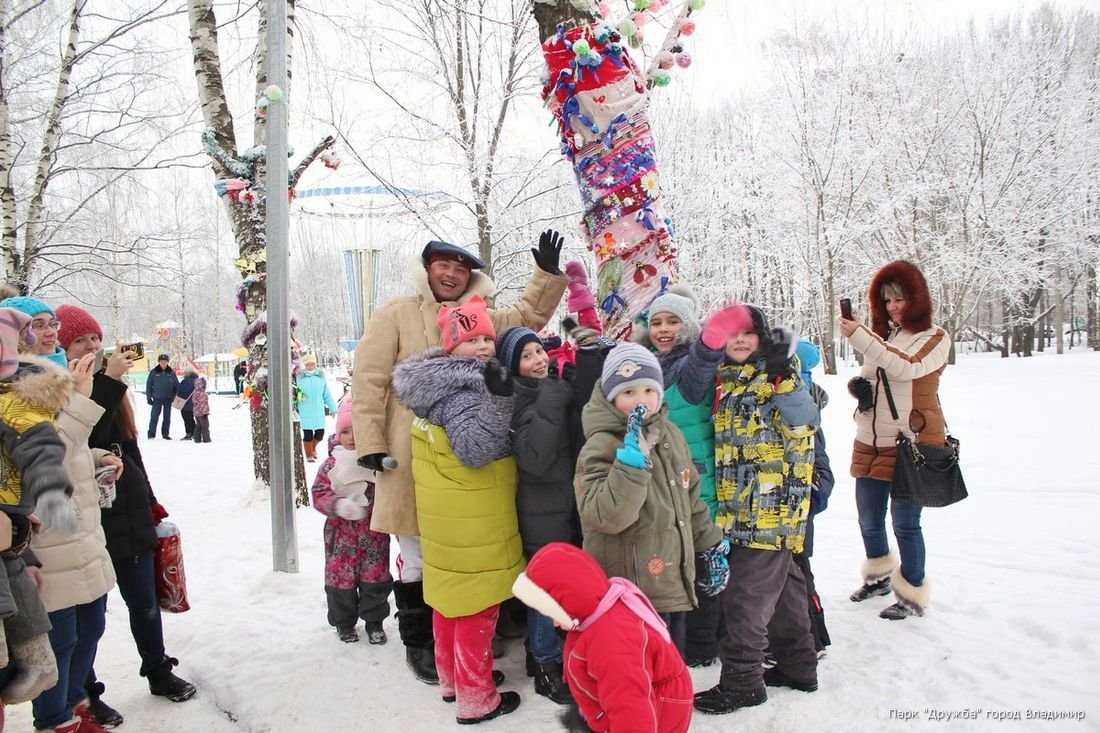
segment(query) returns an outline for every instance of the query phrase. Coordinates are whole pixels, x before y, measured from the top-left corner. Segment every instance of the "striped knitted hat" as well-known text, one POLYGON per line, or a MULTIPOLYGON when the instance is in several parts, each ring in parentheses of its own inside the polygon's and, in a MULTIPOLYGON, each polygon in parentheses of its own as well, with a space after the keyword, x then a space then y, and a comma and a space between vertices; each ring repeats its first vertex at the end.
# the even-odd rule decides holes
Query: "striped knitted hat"
POLYGON ((535 332, 525 327, 514 327, 505 331, 498 337, 497 346, 497 355, 499 360, 509 371, 513 376, 518 376, 519 365, 524 348, 529 343, 542 343, 535 332))

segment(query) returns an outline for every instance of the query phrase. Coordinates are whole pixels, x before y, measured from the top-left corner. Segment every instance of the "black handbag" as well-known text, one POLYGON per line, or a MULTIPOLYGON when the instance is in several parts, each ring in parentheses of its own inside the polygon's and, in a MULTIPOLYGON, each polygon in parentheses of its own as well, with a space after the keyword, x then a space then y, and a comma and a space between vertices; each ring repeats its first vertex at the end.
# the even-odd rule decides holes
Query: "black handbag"
MULTIPOLYGON (((948 433, 944 446, 917 444, 899 432, 896 441, 896 458, 891 486, 891 499, 928 507, 945 507, 967 498, 968 494, 959 463, 960 442, 948 433)), ((896 422, 899 418, 885 370, 878 368, 878 377, 884 387, 892 417, 896 422)))

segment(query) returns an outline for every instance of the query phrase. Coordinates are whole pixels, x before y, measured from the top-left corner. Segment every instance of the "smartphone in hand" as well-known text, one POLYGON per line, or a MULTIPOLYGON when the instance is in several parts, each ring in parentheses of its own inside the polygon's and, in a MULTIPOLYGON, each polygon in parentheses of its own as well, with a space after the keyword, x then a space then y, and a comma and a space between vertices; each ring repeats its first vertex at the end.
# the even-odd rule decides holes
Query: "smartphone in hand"
POLYGON ((848 298, 842 298, 840 301, 840 310, 842 318, 846 320, 854 320, 853 316, 851 300, 848 298))

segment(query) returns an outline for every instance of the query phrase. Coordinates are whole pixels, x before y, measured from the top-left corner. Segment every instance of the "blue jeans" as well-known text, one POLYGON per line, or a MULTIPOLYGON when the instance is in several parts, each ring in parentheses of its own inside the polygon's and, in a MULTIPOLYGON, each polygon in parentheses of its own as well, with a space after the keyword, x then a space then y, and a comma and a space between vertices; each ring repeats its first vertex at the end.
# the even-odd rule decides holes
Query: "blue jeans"
POLYGON ((913 587, 922 585, 925 574, 925 545, 920 524, 921 506, 906 502, 890 500, 891 482, 870 478, 856 478, 856 495, 859 523, 867 558, 881 557, 889 554, 890 550, 885 524, 886 511, 889 504, 894 534, 897 542, 901 559, 901 574, 913 587))
POLYGON ((146 674, 162 665, 165 655, 162 621, 155 588, 154 552, 151 550, 141 555, 128 558, 112 559, 117 578, 117 585, 128 610, 131 630, 142 662, 141 673, 146 674))
POLYGON ((105 627, 106 594, 95 601, 49 613, 52 629, 49 633, 49 640, 55 655, 58 671, 58 684, 38 696, 32 704, 35 729, 51 729, 69 721, 73 716, 73 707, 87 697, 84 687, 84 682, 94 660, 96 649, 105 627))
POLYGON ((148 437, 154 438, 156 434, 156 430, 159 419, 163 409, 163 414, 162 437, 169 437, 172 414, 172 400, 166 401, 155 400, 151 406, 150 418, 148 432, 148 437))
POLYGON ((528 625, 528 644, 529 650, 538 664, 560 664, 562 660, 562 642, 556 631, 552 620, 528 607, 527 613, 528 625))

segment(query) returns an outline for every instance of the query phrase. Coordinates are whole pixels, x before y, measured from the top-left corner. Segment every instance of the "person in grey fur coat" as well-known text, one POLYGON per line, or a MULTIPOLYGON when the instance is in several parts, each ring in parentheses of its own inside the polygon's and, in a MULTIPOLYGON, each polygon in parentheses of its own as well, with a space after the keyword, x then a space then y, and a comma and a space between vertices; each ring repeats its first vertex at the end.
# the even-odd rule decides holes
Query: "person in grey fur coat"
POLYGON ((495 357, 495 330, 484 303, 477 296, 460 305, 440 308, 439 323, 443 346, 406 359, 395 367, 392 382, 396 398, 416 416, 412 426, 412 470, 422 551, 424 600, 432 609, 435 663, 444 702, 456 702, 458 723, 477 723, 512 712, 521 704, 518 693, 496 691, 503 677, 492 669, 491 642, 502 602, 511 597, 511 585, 525 566, 516 510, 517 472, 508 431, 513 412, 512 381, 495 357))

